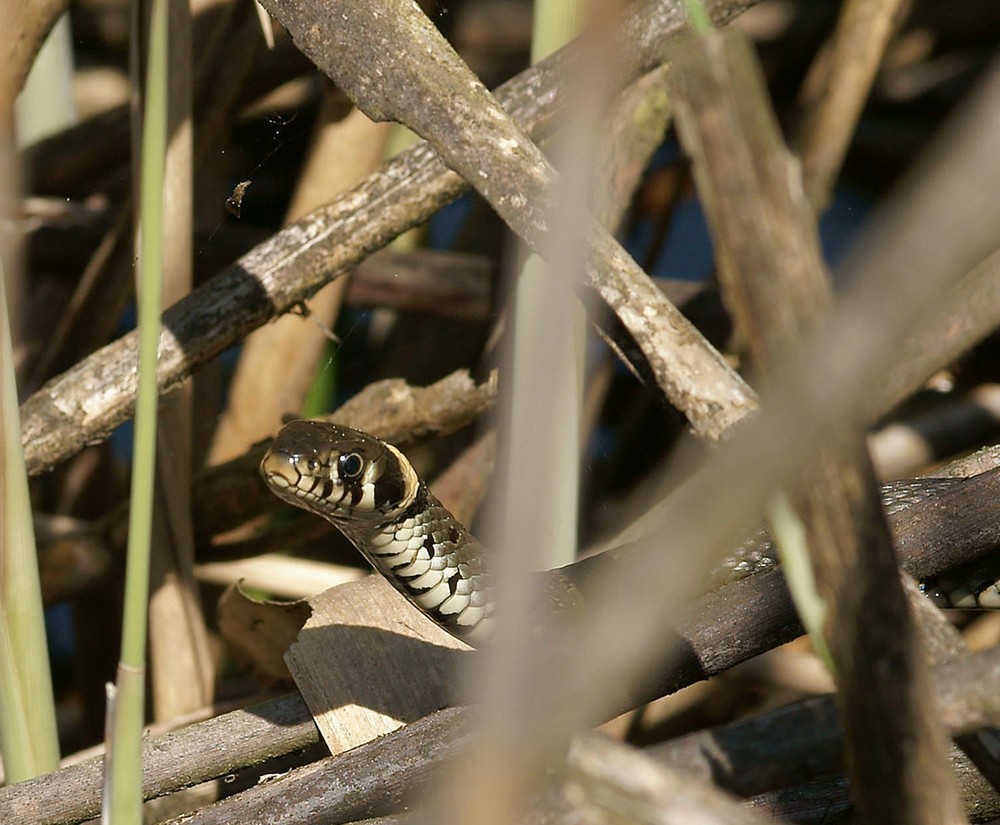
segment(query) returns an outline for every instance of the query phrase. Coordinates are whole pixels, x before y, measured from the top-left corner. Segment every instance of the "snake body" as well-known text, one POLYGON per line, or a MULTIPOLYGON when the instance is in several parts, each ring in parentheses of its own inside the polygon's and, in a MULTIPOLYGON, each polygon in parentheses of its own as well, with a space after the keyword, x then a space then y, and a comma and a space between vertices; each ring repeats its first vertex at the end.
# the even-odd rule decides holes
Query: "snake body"
MULTIPOLYGON (((450 633, 474 645, 489 637, 495 607, 490 591, 488 555, 483 547, 449 511, 437 500, 398 449, 366 433, 338 425, 300 419, 284 426, 261 461, 261 472, 270 490, 284 501, 328 519, 353 543, 371 565, 418 609, 450 633)), ((940 606, 1000 608, 1000 585, 996 570, 976 569, 952 578, 923 583, 923 588, 940 606)), ((777 565, 777 558, 770 536, 761 530, 737 549, 715 572, 716 584, 729 583, 777 565)), ((965 481, 953 478, 926 478, 889 482, 881 487, 883 504, 889 516, 965 481)))
MULTIPOLYGON (((939 607, 969 609, 1000 609, 1000 571, 996 557, 989 557, 954 571, 921 583, 921 588, 939 607)), ((745 541, 712 572, 713 584, 721 586, 771 568, 778 564, 778 556, 770 535, 764 530, 759 530, 745 541)), ((926 477, 888 481, 880 486, 880 492, 884 513, 888 516, 893 516, 922 501, 930 499, 946 491, 962 485, 967 479, 952 477, 926 477)))

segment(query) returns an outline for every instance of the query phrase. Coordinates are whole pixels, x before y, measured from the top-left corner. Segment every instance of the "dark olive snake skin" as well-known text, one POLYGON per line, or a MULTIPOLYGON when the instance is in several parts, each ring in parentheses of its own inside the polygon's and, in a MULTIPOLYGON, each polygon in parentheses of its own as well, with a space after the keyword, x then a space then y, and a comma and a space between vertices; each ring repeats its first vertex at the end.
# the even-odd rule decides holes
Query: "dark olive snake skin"
MULTIPOLYGON (((941 608, 1000 609, 1000 571, 997 558, 988 558, 965 569, 921 583, 921 588, 941 608)), ((761 530, 750 537, 718 566, 712 575, 712 584, 720 586, 774 567, 779 563, 776 550, 768 533, 761 530)), ((916 504, 964 482, 965 478, 928 477, 892 481, 881 484, 882 505, 887 516, 894 515, 916 504)))
MULTIPOLYGON (((335 525, 394 587, 418 609, 455 636, 475 646, 489 636, 495 607, 490 592, 488 558, 482 545, 439 503, 397 448, 361 431, 322 422, 300 420, 289 423, 282 429, 261 461, 261 472, 270 490, 284 501, 321 516, 335 525)), ((951 581, 924 582, 925 591, 941 606, 1000 608, 1000 587, 997 571, 971 571, 951 581)), ((760 530, 720 565, 713 576, 716 584, 729 583, 778 564, 772 541, 766 532, 760 530)), ((881 487, 884 507, 889 516, 965 480, 952 478, 928 478, 889 482, 881 487)))

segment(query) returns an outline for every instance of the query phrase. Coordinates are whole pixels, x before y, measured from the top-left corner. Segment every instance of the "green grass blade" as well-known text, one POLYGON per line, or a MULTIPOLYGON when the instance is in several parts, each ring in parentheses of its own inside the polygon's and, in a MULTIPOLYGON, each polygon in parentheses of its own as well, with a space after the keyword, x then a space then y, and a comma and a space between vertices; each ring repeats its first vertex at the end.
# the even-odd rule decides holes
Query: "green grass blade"
MULTIPOLYGON (((540 570, 564 565, 576 558, 577 537, 581 408, 586 331, 585 316, 577 300, 560 284, 554 283, 561 273, 546 271, 548 265, 538 256, 530 253, 519 274, 513 307, 515 332, 512 355, 510 407, 512 442, 509 446, 511 466, 534 466, 539 474, 531 499, 539 521, 535 526, 539 556, 533 561, 540 570)), ((535 0, 531 61, 537 62, 566 43, 579 32, 585 6, 578 0, 535 0)), ((555 249, 557 257, 563 250, 555 249)))
POLYGON ((117 677, 117 693, 111 709, 110 744, 106 765, 106 794, 102 821, 115 824, 142 822, 142 771, 141 752, 144 711, 147 623, 158 394, 157 373, 163 274, 163 194, 167 131, 167 44, 168 0, 152 0, 141 152, 139 282, 138 286, 139 358, 131 496, 132 506, 128 539, 122 645, 117 677))
POLYGON ((835 674, 835 666, 827 644, 824 629, 828 611, 826 603, 819 594, 808 549, 805 527, 785 493, 779 493, 772 502, 768 511, 768 518, 775 544, 794 603, 815 651, 830 673, 835 674))
POLYGON ((688 22, 693 32, 697 34, 702 34, 708 31, 712 28, 712 23, 711 18, 701 0, 684 0, 684 7, 688 22))
POLYGON ((586 8, 582 0, 536 0, 533 7, 533 30, 531 50, 531 63, 537 63, 556 51, 579 34, 583 21, 586 8))
POLYGON ((17 782, 57 769, 59 756, 54 704, 27 478, 23 457, 14 372, 10 322, 6 297, 6 279, 0 262, 0 428, 0 460, 3 482, 0 491, 0 742, 7 782, 17 782))

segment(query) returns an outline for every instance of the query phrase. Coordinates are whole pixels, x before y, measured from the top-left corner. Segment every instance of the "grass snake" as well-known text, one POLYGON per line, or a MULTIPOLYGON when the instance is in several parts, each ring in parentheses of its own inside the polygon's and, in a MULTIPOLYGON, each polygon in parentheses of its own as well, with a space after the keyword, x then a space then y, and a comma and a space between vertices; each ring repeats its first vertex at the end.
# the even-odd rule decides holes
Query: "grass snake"
MULTIPOLYGON (((262 459, 260 470, 269 489, 282 500, 327 519, 342 532, 378 572, 418 609, 452 634, 475 646, 488 636, 495 609, 490 590, 488 557, 483 547, 434 496, 398 449, 362 431, 327 423, 297 419, 283 427, 262 459)), ((949 579, 942 577, 922 585, 940 606, 1000 608, 1000 585, 995 572, 974 568, 949 579)), ((717 584, 727 583, 777 565, 773 544, 765 531, 758 531, 725 560, 713 576, 717 584)), ((881 487, 883 505, 888 516, 966 480, 958 478, 925 478, 888 482, 881 487)))

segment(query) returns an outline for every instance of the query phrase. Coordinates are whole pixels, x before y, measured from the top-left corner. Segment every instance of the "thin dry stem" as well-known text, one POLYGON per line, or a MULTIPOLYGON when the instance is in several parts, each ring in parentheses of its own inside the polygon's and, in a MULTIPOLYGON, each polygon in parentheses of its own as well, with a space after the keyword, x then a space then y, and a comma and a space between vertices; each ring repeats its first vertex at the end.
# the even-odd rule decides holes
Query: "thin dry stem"
POLYGON ((804 165, 802 173, 808 199, 817 214, 825 210, 883 55, 906 4, 903 0, 849 0, 842 9, 836 30, 828 47, 821 55, 805 82, 806 89, 818 84, 821 88, 806 104, 805 120, 795 143, 804 165), (821 83, 814 77, 822 72, 821 83))

